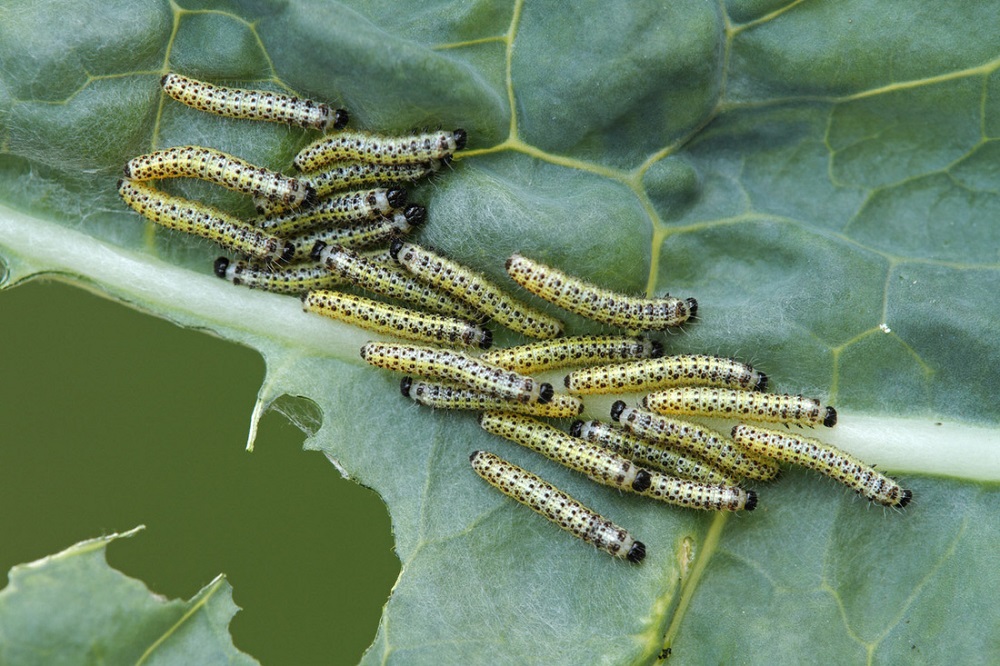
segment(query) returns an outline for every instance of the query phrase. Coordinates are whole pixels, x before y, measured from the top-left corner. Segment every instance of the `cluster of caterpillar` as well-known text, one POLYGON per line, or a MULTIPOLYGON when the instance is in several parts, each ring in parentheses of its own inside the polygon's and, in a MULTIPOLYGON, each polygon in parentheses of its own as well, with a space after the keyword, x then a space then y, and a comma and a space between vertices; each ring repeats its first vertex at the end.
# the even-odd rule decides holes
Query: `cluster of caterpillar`
MULTIPOLYGON (((803 464, 841 481, 871 501, 901 509, 911 500, 912 493, 856 458, 814 439, 740 423, 728 436, 681 416, 710 417, 810 427, 836 425, 837 410, 815 398, 767 392, 769 376, 736 359, 694 354, 664 355, 660 341, 632 335, 682 325, 698 312, 695 298, 638 298, 612 292, 516 254, 505 262, 511 278, 528 291, 566 310, 625 329, 628 335, 561 337, 561 322, 520 302, 505 289, 459 263, 410 242, 396 240, 389 254, 414 276, 471 306, 493 321, 540 341, 474 355, 439 347, 377 342, 366 343, 360 354, 371 365, 405 374, 400 385, 402 394, 430 408, 477 410, 482 429, 535 451, 602 484, 687 508, 720 511, 751 511, 758 505, 757 491, 739 486, 742 481, 767 482, 778 477, 780 462, 803 464), (646 392, 641 408, 614 401, 609 422, 576 420, 566 432, 539 418, 572 419, 584 411, 582 396, 597 394, 646 392), (564 376, 565 394, 531 375, 569 367, 577 368, 564 376)), ((470 458, 474 470, 491 485, 585 541, 617 557, 638 563, 646 556, 647 547, 622 528, 540 478, 487 451, 475 451, 470 458)))
POLYGON ((215 261, 216 274, 235 283, 284 293, 299 294, 340 284, 344 280, 317 258, 323 247, 337 245, 345 248, 368 249, 386 244, 426 222, 426 208, 408 203, 404 185, 435 173, 466 145, 466 135, 463 129, 401 136, 385 136, 359 131, 346 131, 349 113, 315 101, 271 92, 218 86, 171 72, 160 79, 164 94, 192 108, 222 116, 281 123, 331 133, 303 150, 314 156, 308 163, 310 169, 289 176, 210 147, 191 145, 171 147, 135 157, 125 164, 117 191, 128 206, 159 225, 208 239, 246 260, 236 262, 225 256, 215 261), (216 207, 163 192, 156 187, 156 181, 168 178, 198 178, 254 198, 260 215, 246 220, 216 207), (361 148, 333 153, 316 146, 340 141, 361 148))
MULTIPOLYGON (((426 344, 373 341, 362 346, 361 357, 371 365, 403 374, 401 394, 429 408, 475 410, 483 429, 541 454, 606 486, 683 507, 715 511, 753 511, 759 502, 756 490, 741 488, 742 481, 766 482, 778 477, 778 462, 802 464, 840 481, 871 501, 901 509, 913 493, 850 455, 815 439, 741 423, 727 436, 681 416, 710 417, 811 427, 836 425, 837 410, 811 397, 767 393, 769 376, 738 360, 698 354, 664 355, 663 344, 647 334, 682 326, 698 315, 695 298, 642 298, 614 292, 516 253, 505 260, 506 272, 516 285, 558 308, 624 331, 624 335, 563 337, 562 321, 518 299, 507 288, 457 261, 401 237, 426 219, 426 208, 406 204, 406 191, 397 185, 435 172, 467 144, 464 130, 394 137, 344 130, 349 114, 317 102, 263 91, 225 88, 170 73, 161 79, 165 93, 190 107, 225 116, 279 122, 331 133, 304 147, 295 158, 296 176, 285 176, 211 148, 184 145, 136 157, 128 162, 118 189, 126 204, 156 223, 210 239, 247 259, 218 258, 213 271, 236 284, 301 296, 305 310, 389 336, 426 344), (255 197, 261 217, 242 221, 216 208, 163 193, 149 182, 172 177, 197 177, 255 197), (582 395, 646 392, 640 407, 614 401, 608 422, 575 420, 566 431, 541 420, 578 418, 585 409, 582 395), (538 342, 493 350, 489 320, 538 342), (574 367, 563 379, 565 393, 532 375, 574 367), (403 306, 333 289, 342 285, 408 304, 403 306)), ((642 562, 648 549, 627 531, 535 475, 489 452, 477 450, 469 457, 474 471, 492 486, 603 551, 632 562, 642 562)))

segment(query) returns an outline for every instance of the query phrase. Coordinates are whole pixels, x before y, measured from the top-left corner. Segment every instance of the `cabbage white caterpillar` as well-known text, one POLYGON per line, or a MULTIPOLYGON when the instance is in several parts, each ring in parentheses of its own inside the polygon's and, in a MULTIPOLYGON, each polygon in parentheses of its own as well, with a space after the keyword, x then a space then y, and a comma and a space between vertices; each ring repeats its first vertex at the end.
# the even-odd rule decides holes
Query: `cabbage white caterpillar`
POLYGON ((530 508, 580 539, 614 556, 636 563, 641 562, 646 554, 646 546, 641 542, 636 540, 624 529, 614 524, 539 477, 489 452, 474 451, 469 458, 475 472, 482 478, 505 495, 530 508))

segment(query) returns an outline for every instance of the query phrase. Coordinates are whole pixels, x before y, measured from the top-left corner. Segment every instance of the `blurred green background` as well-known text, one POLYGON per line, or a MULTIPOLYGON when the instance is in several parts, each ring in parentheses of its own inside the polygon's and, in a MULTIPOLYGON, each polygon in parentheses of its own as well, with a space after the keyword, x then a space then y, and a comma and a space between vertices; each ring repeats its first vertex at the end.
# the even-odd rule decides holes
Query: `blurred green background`
POLYGON ((265 367, 259 354, 198 331, 186 330, 63 283, 37 280, 0 293, 0 385, 0 418, 4 433, 0 447, 0 577, 4 587, 10 567, 55 553, 81 540, 146 524, 148 529, 108 547, 110 565, 145 582, 152 591, 170 598, 188 598, 220 572, 227 576, 241 610, 230 627, 237 646, 267 664, 354 664, 374 638, 382 607, 399 572, 386 509, 375 493, 344 479, 320 453, 302 451, 303 433, 274 412, 263 417, 254 454, 244 452, 250 413, 265 367))

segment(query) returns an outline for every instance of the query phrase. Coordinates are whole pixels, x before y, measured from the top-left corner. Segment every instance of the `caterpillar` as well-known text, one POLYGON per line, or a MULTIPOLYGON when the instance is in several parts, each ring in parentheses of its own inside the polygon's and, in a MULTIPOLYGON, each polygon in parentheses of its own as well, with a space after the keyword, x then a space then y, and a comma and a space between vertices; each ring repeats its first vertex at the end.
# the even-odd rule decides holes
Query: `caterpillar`
POLYGON ((567 374, 564 380, 567 391, 576 394, 600 394, 639 391, 649 391, 671 386, 705 385, 737 388, 761 391, 766 389, 768 376, 741 362, 722 357, 685 354, 598 367, 584 368, 567 374))
POLYGON ((211 84, 174 73, 168 73, 161 78, 161 85, 165 93, 174 99, 194 109, 228 117, 276 122, 323 131, 330 129, 342 129, 349 120, 349 113, 342 109, 332 109, 326 104, 263 90, 253 90, 225 87, 211 84))
POLYGON ((608 520, 537 476, 489 452, 475 451, 469 456, 474 472, 505 495, 530 508, 580 539, 614 556, 635 563, 641 562, 646 557, 646 546, 633 538, 629 532, 608 520))
POLYGON ((575 336, 492 350, 480 357, 508 369, 527 374, 574 365, 614 362, 620 360, 659 357, 663 351, 661 343, 647 339, 611 336, 575 336))
POLYGON ((558 336, 563 331, 561 322, 519 302, 481 275, 462 265, 424 248, 397 239, 391 244, 390 253, 400 264, 418 278, 472 305, 503 326, 530 337, 546 339, 558 336))
POLYGON ((551 401, 545 404, 535 403, 524 403, 499 397, 473 389, 453 384, 415 381, 410 377, 405 377, 401 380, 400 389, 402 394, 425 406, 437 409, 449 409, 483 411, 497 411, 518 413, 547 418, 568 418, 577 416, 583 411, 583 403, 577 398, 561 394, 554 394, 551 401))
MULTIPOLYGON (((404 165, 377 165, 355 162, 335 165, 320 171, 301 174, 296 179, 311 186, 316 193, 317 198, 322 198, 341 190, 415 182, 440 170, 443 161, 435 160, 430 162, 404 165)), ((263 215, 274 215, 285 211, 290 207, 265 198, 255 197, 254 202, 259 213, 263 215)))
POLYGON ((321 289, 310 291, 303 296, 303 306, 305 310, 381 333, 417 341, 435 342, 488 349, 492 343, 492 333, 488 330, 461 320, 436 314, 425 313, 394 305, 383 303, 355 295, 321 289))
POLYGON ((260 197, 290 208, 313 205, 317 199, 316 191, 310 184, 252 164, 244 160, 215 149, 199 146, 177 146, 138 156, 130 160, 124 167, 124 177, 129 180, 138 181, 180 177, 200 178, 237 192, 260 197))
POLYGON ((571 425, 570 434, 603 447, 632 460, 648 469, 661 471, 670 475, 717 485, 736 485, 736 479, 696 457, 683 455, 668 448, 640 438, 627 431, 597 420, 587 421, 577 420, 571 425))
POLYGON ((339 244, 320 248, 317 258, 328 270, 361 289, 386 297, 406 302, 424 309, 476 323, 482 323, 483 316, 472 307, 418 280, 400 267, 385 254, 386 262, 363 256, 339 244))
POLYGON ((736 443, 750 451, 782 461, 805 466, 843 483, 865 498, 889 507, 903 508, 912 500, 912 491, 903 488, 896 482, 850 454, 815 439, 788 434, 750 425, 741 424, 733 427, 732 436, 736 443))
POLYGON ((120 196, 129 207, 159 225, 208 239, 229 250, 252 257, 258 261, 266 263, 289 261, 294 252, 294 247, 284 240, 260 230, 216 208, 164 193, 146 184, 119 179, 117 187, 120 196))
POLYGON ((554 391, 550 383, 541 383, 534 379, 481 361, 467 354, 457 351, 412 345, 376 342, 368 342, 361 349, 361 357, 368 363, 384 369, 441 380, 451 381, 501 397, 528 403, 538 402, 547 403, 553 399, 554 391))
POLYGON ((631 461, 604 448, 594 446, 553 427, 529 417, 497 412, 486 412, 480 415, 480 424, 487 432, 504 437, 533 450, 571 469, 585 474, 598 483, 633 492, 682 507, 706 510, 754 510, 757 501, 756 493, 733 486, 710 485, 677 478, 644 469, 631 461))
POLYGON ((364 222, 375 221, 390 215, 406 203, 407 193, 403 188, 376 188, 367 190, 347 192, 336 196, 322 199, 314 206, 262 217, 252 221, 259 227, 281 236, 295 236, 324 225, 334 224, 342 226, 364 222))
POLYGON ((662 414, 678 414, 743 419, 813 426, 821 424, 832 428, 837 422, 837 411, 831 406, 823 407, 818 399, 786 394, 772 394, 721 388, 691 387, 681 387, 668 389, 648 394, 643 400, 643 406, 652 411, 662 414))
POLYGON ((711 485, 685 479, 681 479, 656 472, 651 472, 650 487, 641 494, 655 499, 687 508, 715 511, 753 511, 756 507, 758 499, 755 491, 743 489, 737 486, 711 485))
POLYGON ((641 494, 650 487, 650 472, 623 457, 574 437, 554 427, 530 417, 494 411, 480 413, 479 422, 481 427, 492 434, 508 439, 537 452, 564 466, 586 475, 597 483, 641 494))
POLYGON ((635 435, 652 442, 665 445, 705 459, 729 475, 739 478, 748 478, 766 481, 776 478, 779 470, 777 465, 742 451, 732 442, 718 432, 696 424, 655 414, 650 412, 629 407, 622 401, 616 401, 611 408, 611 420, 618 422, 635 435))
POLYGON ((370 222, 344 227, 330 227, 307 232, 288 239, 294 248, 292 257, 293 261, 315 260, 327 245, 339 245, 352 248, 362 248, 386 242, 400 235, 408 233, 414 228, 423 224, 426 219, 426 209, 422 206, 413 203, 404 211, 395 213, 391 216, 370 222))
POLYGON ((315 289, 326 289, 343 283, 345 279, 331 272, 322 264, 298 265, 282 269, 272 269, 242 261, 232 262, 226 257, 219 257, 214 264, 214 272, 218 277, 229 281, 236 285, 243 285, 253 289, 259 289, 279 293, 299 295, 315 289))
POLYGON ((667 296, 653 299, 632 297, 599 287, 518 254, 514 254, 506 261, 506 269, 510 277, 529 292, 563 309, 595 321, 633 331, 661 330, 682 325, 697 313, 697 300, 690 298, 684 300, 667 296))
POLYGON ((450 159, 456 151, 465 148, 468 134, 460 128, 453 131, 440 131, 399 137, 379 135, 361 131, 343 132, 318 139, 301 150, 292 161, 301 172, 313 171, 335 162, 356 161, 392 165, 419 163, 434 160, 450 159))

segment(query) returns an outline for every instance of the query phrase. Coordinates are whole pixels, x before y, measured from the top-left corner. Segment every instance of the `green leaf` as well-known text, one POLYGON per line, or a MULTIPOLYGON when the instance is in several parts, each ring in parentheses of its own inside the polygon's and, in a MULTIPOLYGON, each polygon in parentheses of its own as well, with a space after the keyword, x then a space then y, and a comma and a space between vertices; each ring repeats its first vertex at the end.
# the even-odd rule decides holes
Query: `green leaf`
MULTIPOLYGON (((668 647, 679 662, 813 660, 816 654, 871 661, 971 661, 997 650, 996 516, 1000 475, 998 290, 998 81, 994 7, 973 1, 915 10, 908 2, 711 3, 689 1, 610 8, 604 3, 430 3, 404 11, 395 3, 222 3, 207 11, 148 2, 0 8, 0 245, 11 285, 40 273, 58 273, 183 325, 199 327, 260 350, 269 368, 252 421, 282 396, 303 396, 289 413, 311 433, 307 447, 321 450, 353 479, 378 491, 390 510, 402 572, 367 660, 544 662, 648 662, 668 647), (417 238, 504 282, 503 260, 515 250, 617 289, 697 296, 702 320, 665 340, 669 349, 738 355, 767 371, 782 392, 821 395, 841 409, 841 423, 818 436, 897 473, 916 498, 904 513, 871 509, 838 486, 794 470, 760 491, 759 510, 741 517, 696 515, 617 495, 481 432, 470 415, 428 413, 399 397, 395 379, 363 365, 356 353, 369 334, 303 314, 296 299, 235 289, 210 275, 216 251, 203 242, 150 228, 118 202, 113 185, 125 160, 156 147, 201 142, 280 169, 311 136, 301 131, 204 116, 161 97, 156 81, 168 69, 214 80, 293 91, 350 108, 355 126, 396 132, 417 126, 464 127, 472 140, 454 169, 411 193, 430 209, 430 222, 417 238), (642 538, 651 553, 640 567, 610 561, 491 491, 467 468, 474 449, 490 449, 546 477, 642 538)), ((195 183, 171 183, 174 191, 247 211, 247 203, 195 183)), ((604 418, 610 401, 587 400, 588 414, 604 418)), ((570 333, 599 330, 580 319, 566 316, 570 333)))
POLYGON ((60 553, 32 563, 14 567, 9 574, 9 584, 0 594, 0 664, 54 664, 108 663, 153 664, 214 663, 253 664, 258 663, 234 647, 227 630, 229 622, 238 609, 232 601, 232 589, 221 575, 209 583, 189 601, 168 601, 150 592, 141 581, 130 578, 108 566, 105 552, 108 544, 120 538, 133 536, 141 527, 123 534, 114 534, 79 543, 60 553))

